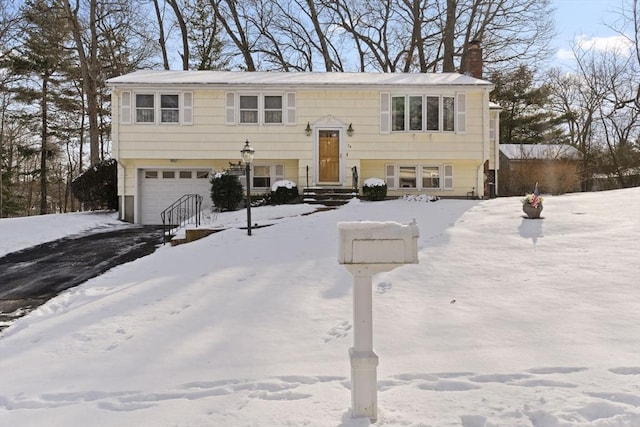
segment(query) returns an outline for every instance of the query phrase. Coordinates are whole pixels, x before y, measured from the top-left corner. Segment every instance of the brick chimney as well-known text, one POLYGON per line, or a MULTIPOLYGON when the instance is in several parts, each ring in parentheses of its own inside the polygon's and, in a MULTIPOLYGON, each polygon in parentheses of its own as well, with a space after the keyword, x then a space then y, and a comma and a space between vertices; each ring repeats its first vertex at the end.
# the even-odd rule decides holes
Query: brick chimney
POLYGON ((465 61, 464 66, 463 73, 479 79, 483 79, 483 59, 482 50, 480 46, 480 40, 474 39, 468 43, 465 61))

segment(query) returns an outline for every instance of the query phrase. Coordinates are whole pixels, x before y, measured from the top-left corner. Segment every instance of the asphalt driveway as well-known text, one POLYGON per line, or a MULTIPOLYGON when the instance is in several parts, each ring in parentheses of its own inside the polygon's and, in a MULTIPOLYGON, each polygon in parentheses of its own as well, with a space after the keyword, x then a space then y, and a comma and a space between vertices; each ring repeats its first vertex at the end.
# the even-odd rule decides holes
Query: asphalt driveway
POLYGON ((114 267, 153 253, 162 243, 162 228, 157 226, 144 226, 126 225, 122 227, 110 228, 104 231, 91 231, 84 234, 71 236, 5 255, 0 258, 0 331, 6 323, 32 310, 63 291, 78 285, 109 270, 114 267))

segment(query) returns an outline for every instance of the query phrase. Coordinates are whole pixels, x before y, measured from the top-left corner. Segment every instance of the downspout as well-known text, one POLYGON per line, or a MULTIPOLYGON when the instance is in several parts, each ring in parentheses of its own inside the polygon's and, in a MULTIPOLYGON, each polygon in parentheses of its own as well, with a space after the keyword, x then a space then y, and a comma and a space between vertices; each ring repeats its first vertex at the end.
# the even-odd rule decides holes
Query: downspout
POLYGON ((485 197, 484 190, 484 165, 487 160, 489 160, 489 148, 490 144, 489 137, 489 89, 485 88, 484 90, 482 106, 482 113, 483 121, 482 130, 483 128, 482 137, 483 150, 482 153, 482 160, 478 167, 477 174, 477 195, 483 198, 485 197))
POLYGON ((494 159, 494 166, 495 174, 494 178, 495 182, 495 196, 497 197, 499 194, 499 180, 500 158, 500 123, 500 111, 497 111, 495 118, 495 127, 494 134, 495 142, 494 140, 495 148, 495 152, 493 153, 494 159))
POLYGON ((122 184, 122 193, 120 203, 121 210, 119 213, 119 219, 124 221, 126 217, 126 200, 125 193, 126 189, 125 182, 126 181, 125 170, 119 159, 119 129, 120 103, 118 93, 113 87, 112 89, 112 144, 114 153, 114 157, 117 161, 118 177, 122 176, 122 183, 119 178, 116 183, 119 188, 122 184), (118 173, 122 170, 122 174, 118 173))

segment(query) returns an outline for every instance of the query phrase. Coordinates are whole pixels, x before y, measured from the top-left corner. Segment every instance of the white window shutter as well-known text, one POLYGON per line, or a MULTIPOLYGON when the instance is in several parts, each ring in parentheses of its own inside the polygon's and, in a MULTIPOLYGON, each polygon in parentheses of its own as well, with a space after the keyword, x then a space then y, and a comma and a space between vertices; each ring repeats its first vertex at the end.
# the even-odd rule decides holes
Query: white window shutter
POLYGON ((284 165, 282 164, 276 164, 274 170, 275 168, 275 177, 274 175, 275 182, 279 181, 284 180, 284 165))
POLYGON ((495 141, 496 133, 496 122, 495 118, 491 118, 489 124, 489 135, 490 141, 495 141))
POLYGON ((380 93, 380 134, 386 134, 390 133, 390 93, 380 93))
POLYGON ((193 125, 193 92, 184 92, 182 95, 182 99, 183 103, 182 112, 183 117, 182 120, 182 124, 187 125, 193 125))
POLYGON ((387 164, 385 167, 385 182, 387 186, 388 189, 391 189, 396 188, 396 168, 394 164, 387 164))
POLYGON ((286 125, 296 125, 296 92, 290 92, 285 94, 286 104, 286 125))
POLYGON ((453 190, 454 186, 453 173, 453 165, 449 164, 445 164, 444 167, 444 189, 447 190, 453 190))
POLYGON ((227 92, 225 95, 225 124, 230 125, 236 125, 235 114, 236 110, 235 106, 235 102, 236 96, 235 92, 227 92))
POLYGON ((132 95, 130 91, 123 91, 121 94, 121 111, 120 124, 131 124, 131 115, 132 111, 131 100, 132 95))
POLYGON ((456 109, 457 113, 456 128, 457 133, 466 133, 466 93, 456 93, 456 109))

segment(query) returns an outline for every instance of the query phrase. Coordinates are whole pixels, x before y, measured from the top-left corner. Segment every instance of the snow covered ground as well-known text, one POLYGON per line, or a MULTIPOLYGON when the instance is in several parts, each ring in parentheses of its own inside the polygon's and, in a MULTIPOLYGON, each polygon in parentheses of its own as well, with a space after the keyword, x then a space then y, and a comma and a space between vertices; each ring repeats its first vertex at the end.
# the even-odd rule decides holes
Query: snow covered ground
MULTIPOLYGON (((120 267, 64 293, 10 326, 0 337, 0 426, 369 426, 368 419, 351 419, 348 347, 352 346, 352 276, 337 261, 337 222, 362 220, 410 222, 415 217, 420 229, 418 265, 408 265, 374 277, 374 344, 378 358, 378 426, 547 427, 573 426, 640 427, 640 188, 605 192, 545 197, 543 220, 524 220, 519 199, 361 202, 355 200, 340 209, 301 217, 308 205, 257 208, 252 212, 258 222, 270 220, 277 224, 254 230, 253 237, 234 227, 188 245, 162 247, 152 255, 120 267)), ((113 217, 85 214, 0 221, 0 254, 54 237, 40 230, 56 229, 58 235, 86 230, 87 224, 113 226, 113 217)), ((243 211, 215 217, 216 224, 242 225, 243 211)))

